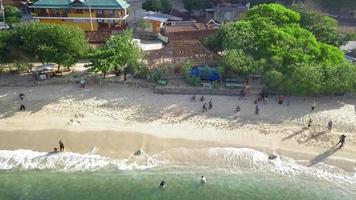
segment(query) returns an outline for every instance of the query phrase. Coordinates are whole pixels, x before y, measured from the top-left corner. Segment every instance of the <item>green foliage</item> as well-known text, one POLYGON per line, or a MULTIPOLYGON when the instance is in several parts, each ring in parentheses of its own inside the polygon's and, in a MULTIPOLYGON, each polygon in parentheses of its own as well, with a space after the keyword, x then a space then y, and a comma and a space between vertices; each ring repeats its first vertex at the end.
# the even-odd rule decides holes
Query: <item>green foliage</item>
POLYGON ((172 4, 170 0, 146 0, 146 1, 142 3, 142 9, 146 10, 147 11, 154 11, 158 12, 160 11, 168 13, 172 8, 172 4))
POLYGON ((121 70, 126 70, 129 64, 130 65, 134 65, 141 61, 143 57, 143 53, 133 40, 133 34, 131 30, 126 30, 121 33, 120 34, 111 36, 107 42, 106 41, 105 48, 106 48, 110 49, 113 53, 110 59, 112 59, 115 66, 116 67, 121 70))
POLYGON ((164 73, 161 69, 154 69, 152 72, 152 80, 153 78, 154 82, 157 82, 162 79, 162 77, 164 73))
POLYGON ((3 63, 7 62, 9 60, 10 48, 10 38, 12 37, 13 33, 12 31, 0 31, 0 64, 3 63))
POLYGON ((192 86, 197 87, 201 85, 201 80, 199 76, 190 76, 185 80, 192 86))
POLYGON ((75 26, 66 26, 53 24, 33 23, 25 23, 19 25, 16 30, 16 37, 18 40, 21 48, 27 52, 30 56, 36 57, 43 63, 49 63, 51 62, 56 63, 59 65, 63 65, 68 67, 72 65, 82 56, 87 52, 88 48, 88 44, 83 31, 75 26))
POLYGON ((345 32, 347 33, 343 33, 343 38, 344 36, 343 40, 344 38, 345 43, 349 41, 355 41, 356 39, 356 32, 345 32))
MULTIPOLYGON (((182 67, 182 71, 185 77, 186 82, 191 85, 194 86, 200 86, 201 82, 201 81, 200 77, 192 76, 191 73, 193 66, 190 60, 189 60, 185 61, 185 62, 182 67)), ((208 66, 206 69, 208 73, 208 66)))
POLYGON ((104 46, 98 49, 94 50, 90 57, 91 57, 90 61, 91 61, 90 67, 92 71, 96 72, 100 72, 104 74, 104 78, 108 72, 114 69, 117 71, 119 70, 127 72, 131 71, 132 72, 136 73, 141 62, 143 57, 142 51, 139 48, 133 41, 133 35, 131 30, 126 30, 118 35, 114 35, 110 37, 110 39, 106 42, 104 46))
POLYGON ((193 10, 202 10, 208 8, 212 7, 211 6, 211 4, 209 0, 183 0, 184 6, 184 8, 190 11, 193 10))
MULTIPOLYGON (((303 95, 308 94, 331 93, 352 91, 355 84, 356 76, 354 72, 355 68, 350 67, 346 62, 343 53, 336 47, 323 40, 321 41, 309 30, 302 27, 300 15, 296 12, 276 4, 262 4, 251 9, 246 20, 231 23, 227 23, 220 27, 214 38, 209 38, 208 44, 221 43, 224 54, 223 55, 219 67, 219 73, 227 73, 232 72, 246 74, 261 71, 269 88, 278 91, 303 95)), ((324 36, 328 39, 329 33, 320 33, 319 36, 324 36)), ((319 29, 319 31, 326 31, 329 29, 319 29)), ((329 22, 334 26, 333 22, 329 22)))
POLYGON ((96 73, 101 72, 99 73, 103 73, 104 79, 105 79, 107 72, 108 72, 114 69, 113 61, 112 59, 112 55, 114 52, 110 49, 103 47, 95 49, 89 56, 90 58, 90 64, 89 66, 90 70, 96 73))
POLYGON ((232 49, 230 50, 225 51, 223 55, 219 65, 223 66, 225 70, 241 74, 247 74, 256 72, 257 68, 257 63, 255 63, 253 58, 250 56, 246 54, 241 50, 232 49))
POLYGON ((271 90, 280 91, 282 90, 281 85, 284 79, 284 75, 280 72, 274 69, 273 69, 269 71, 268 71, 264 74, 264 78, 267 85, 271 90))
POLYGON ((16 7, 12 6, 7 6, 6 8, 5 6, 5 10, 4 8, 6 22, 10 27, 11 29, 13 26, 13 24, 21 22, 21 14, 20 10, 16 7))
POLYGON ((309 9, 302 5, 298 5, 293 8, 301 14, 301 20, 300 25, 314 34, 319 42, 321 42, 339 47, 343 42, 343 38, 341 32, 339 31, 338 22, 334 19, 330 17, 316 11, 309 9))
POLYGON ((188 61, 185 61, 182 67, 182 72, 187 79, 190 75, 191 77, 191 71, 193 66, 190 60, 186 60, 188 61))
POLYGON ((297 24, 299 23, 301 18, 299 13, 296 12, 287 8, 282 5, 278 4, 262 4, 254 7, 248 12, 248 19, 251 20, 261 19, 266 20, 278 26, 283 26, 293 24, 297 24))

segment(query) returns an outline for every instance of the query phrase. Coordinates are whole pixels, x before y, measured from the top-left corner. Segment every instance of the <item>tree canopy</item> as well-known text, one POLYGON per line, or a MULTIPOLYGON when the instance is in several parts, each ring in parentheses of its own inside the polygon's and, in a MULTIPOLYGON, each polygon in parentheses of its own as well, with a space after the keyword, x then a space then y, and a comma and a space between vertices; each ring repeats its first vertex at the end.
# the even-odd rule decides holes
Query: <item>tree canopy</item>
POLYGON ((208 8, 212 7, 211 6, 211 2, 208 0, 183 0, 184 6, 184 8, 190 11, 191 10, 202 10, 208 8))
POLYGON ((318 41, 339 47, 343 42, 343 36, 341 32, 339 30, 338 22, 334 19, 321 13, 307 8, 301 4, 300 4, 293 6, 293 9, 300 13, 301 17, 300 25, 314 34, 318 40, 318 41))
POLYGON ((16 37, 19 41, 19 46, 24 50, 30 55, 36 57, 43 63, 48 63, 52 62, 59 65, 63 65, 68 67, 74 64, 79 58, 85 54, 88 49, 88 44, 85 38, 84 32, 79 28, 75 26, 68 26, 52 24, 36 23, 25 23, 19 25, 16 29, 16 37))
POLYGON ((22 18, 20 10, 16 7, 12 6, 6 6, 4 10, 5 14, 5 18, 6 22, 10 27, 11 29, 13 26, 13 24, 21 22, 21 18, 22 18))
MULTIPOLYGON (((262 4, 252 8, 249 12, 247 19, 241 21, 224 24, 213 37, 207 40, 208 46, 212 46, 215 44, 221 44, 218 49, 224 51, 221 64, 242 74, 251 73, 261 70, 269 87, 272 89, 297 94, 312 94, 342 92, 356 90, 355 86, 356 78, 356 67, 349 64, 345 61, 344 54, 336 47, 328 43, 322 35, 327 35, 328 33, 320 33, 320 38, 315 36, 312 31, 304 27, 302 23, 303 17, 297 12, 278 4, 262 4)), ((322 32, 328 29, 321 29, 322 32)))
POLYGON ((118 70, 126 72, 130 70, 133 67, 137 67, 143 56, 142 52, 135 42, 133 40, 133 34, 131 30, 126 30, 119 34, 111 36, 109 40, 105 44, 104 46, 95 50, 90 56, 91 63, 90 67, 92 71, 99 72, 103 73, 105 78, 106 73, 113 70, 119 71, 118 70))
POLYGON ((158 11, 169 13, 172 8, 172 4, 170 0, 146 0, 146 1, 142 3, 142 9, 146 10, 147 11, 153 11, 160 12, 158 11))

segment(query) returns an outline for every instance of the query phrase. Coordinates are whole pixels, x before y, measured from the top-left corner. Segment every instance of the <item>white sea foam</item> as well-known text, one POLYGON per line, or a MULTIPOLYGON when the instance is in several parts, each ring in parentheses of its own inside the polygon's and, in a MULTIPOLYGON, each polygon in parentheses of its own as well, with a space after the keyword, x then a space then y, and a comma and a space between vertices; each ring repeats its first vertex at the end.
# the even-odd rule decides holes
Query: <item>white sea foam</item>
POLYGON ((83 171, 87 170, 92 171, 109 167, 113 167, 121 170, 138 169, 145 169, 154 167, 160 164, 155 159, 147 155, 132 157, 125 159, 118 160, 112 159, 91 153, 92 154, 82 154, 70 152, 59 152, 53 153, 39 152, 28 150, 20 150, 11 151, 5 150, 0 151, 0 169, 52 169, 70 171, 83 171))
POLYGON ((355 173, 348 173, 338 168, 321 163, 315 165, 310 167, 300 164, 301 163, 287 157, 281 156, 269 161, 267 154, 255 150, 244 148, 207 148, 197 149, 175 148, 160 153, 152 157, 143 151, 139 156, 132 155, 125 159, 113 159, 95 154, 95 149, 93 149, 87 154, 82 154, 70 152, 49 153, 26 150, 16 150, 12 151, 4 150, 0 150, 0 169, 49 169, 69 171, 93 171, 108 168, 115 168, 121 170, 144 169, 152 168, 160 166, 190 166, 194 167, 205 166, 213 168, 220 168, 235 172, 240 172, 243 170, 250 170, 261 171, 269 173, 275 173, 291 177, 299 175, 311 176, 332 181, 338 180, 356 184, 356 177, 355 173))
POLYGON ((300 164, 307 161, 296 161, 287 157, 278 155, 275 159, 272 160, 268 159, 268 155, 265 153, 251 149, 243 148, 218 148, 194 149, 179 148, 164 152, 162 157, 168 159, 170 163, 174 163, 175 161, 168 158, 172 158, 179 157, 179 158, 176 164, 182 163, 186 165, 219 167, 234 172, 239 172, 242 170, 250 170, 261 171, 269 173, 276 173, 282 175, 291 177, 301 175, 311 176, 320 178, 320 179, 333 181, 337 180, 342 181, 346 181, 353 184, 356 184, 356 177, 351 173, 346 172, 336 167, 320 163, 310 167, 300 164))

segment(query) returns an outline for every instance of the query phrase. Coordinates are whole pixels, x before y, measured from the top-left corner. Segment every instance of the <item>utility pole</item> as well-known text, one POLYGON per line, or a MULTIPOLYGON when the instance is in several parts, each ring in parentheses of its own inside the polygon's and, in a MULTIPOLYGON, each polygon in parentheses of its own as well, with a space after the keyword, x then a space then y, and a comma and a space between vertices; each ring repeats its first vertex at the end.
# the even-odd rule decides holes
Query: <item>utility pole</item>
POLYGON ((91 10, 90 1, 88 0, 88 2, 89 6, 88 4, 89 8, 90 20, 91 27, 91 31, 94 31, 93 24, 92 15, 91 10))
POLYGON ((5 28, 6 30, 7 28, 5 16, 5 12, 3 4, 3 0, 0 0, 0 9, 2 12, 3 21, 5 28))

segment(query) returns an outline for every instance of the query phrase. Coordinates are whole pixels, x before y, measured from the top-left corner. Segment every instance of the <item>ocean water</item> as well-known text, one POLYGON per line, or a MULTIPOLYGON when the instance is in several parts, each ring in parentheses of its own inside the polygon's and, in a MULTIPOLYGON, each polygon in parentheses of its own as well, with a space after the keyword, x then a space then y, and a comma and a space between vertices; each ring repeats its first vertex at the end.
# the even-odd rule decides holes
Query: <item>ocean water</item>
POLYGON ((249 149, 222 148, 189 149, 177 148, 154 155, 143 154, 139 156, 133 155, 124 159, 112 159, 95 154, 95 151, 87 154, 79 154, 71 152, 52 154, 27 150, 5 151, 0 151, 0 200, 33 200, 56 200, 103 199, 107 200, 116 199, 137 199, 141 200, 160 199, 191 199, 198 200, 202 199, 273 200, 356 200, 356 174, 348 173, 334 167, 322 164, 318 164, 312 167, 306 167, 298 162, 288 158, 280 156, 272 161, 267 159, 267 154, 249 149), (166 181, 167 187, 161 190, 158 186, 162 179, 166 181), (207 184, 200 184, 200 178, 203 174, 207 179, 207 184))

